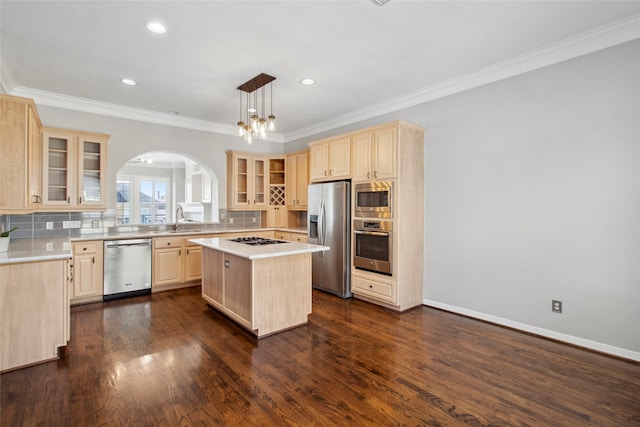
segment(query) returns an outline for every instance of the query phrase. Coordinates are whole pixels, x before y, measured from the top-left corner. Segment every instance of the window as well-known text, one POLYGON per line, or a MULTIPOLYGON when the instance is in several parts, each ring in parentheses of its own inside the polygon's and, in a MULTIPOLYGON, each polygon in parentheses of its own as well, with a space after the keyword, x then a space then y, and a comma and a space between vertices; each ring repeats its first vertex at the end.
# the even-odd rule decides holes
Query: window
POLYGON ((131 195, 132 179, 122 179, 118 176, 117 185, 116 214, 116 218, 117 224, 130 224, 131 222, 130 211, 131 201, 131 195))
POLYGON ((140 179, 139 194, 139 223, 144 224, 149 223, 154 224, 167 222, 166 208, 167 206, 167 198, 168 180, 159 178, 140 179))
POLYGON ((129 224, 133 223, 142 224, 159 224, 167 222, 167 206, 171 206, 169 198, 170 179, 160 177, 126 176, 118 175, 117 180, 117 199, 116 218, 118 224, 129 224))

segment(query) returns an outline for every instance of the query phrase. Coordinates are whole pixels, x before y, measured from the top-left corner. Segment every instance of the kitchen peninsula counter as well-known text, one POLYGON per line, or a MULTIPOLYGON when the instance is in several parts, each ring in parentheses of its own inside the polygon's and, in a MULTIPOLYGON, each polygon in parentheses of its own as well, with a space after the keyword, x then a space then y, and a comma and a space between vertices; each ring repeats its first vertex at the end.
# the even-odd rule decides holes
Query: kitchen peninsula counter
POLYGON ((308 323, 308 316, 312 312, 311 252, 328 251, 329 247, 303 243, 291 242, 260 246, 252 246, 219 238, 190 239, 189 242, 203 246, 203 257, 202 296, 207 303, 227 316, 259 338, 308 323))

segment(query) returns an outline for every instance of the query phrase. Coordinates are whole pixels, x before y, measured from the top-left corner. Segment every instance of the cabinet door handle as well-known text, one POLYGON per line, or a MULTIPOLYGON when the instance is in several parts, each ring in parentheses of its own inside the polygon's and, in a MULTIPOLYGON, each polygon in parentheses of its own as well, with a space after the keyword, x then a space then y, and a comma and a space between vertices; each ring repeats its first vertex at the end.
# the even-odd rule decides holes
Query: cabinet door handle
POLYGON ((95 257, 92 257, 92 263, 95 264, 95 257))
POLYGON ((181 249, 179 249, 178 254, 180 257, 181 255, 181 249))
POLYGON ((332 176, 332 169, 329 169, 329 175, 332 176))
POLYGON ((79 204, 82 204, 82 197, 79 197, 79 204))
POLYGON ((189 249, 186 249, 186 255, 189 255, 190 251, 189 253, 189 249))
POLYGON ((67 200, 68 204, 70 204, 70 197, 68 197, 67 200))
POLYGON ((327 172, 326 169, 324 172, 324 176, 327 176, 327 172))
POLYGON ((377 178, 377 171, 374 171, 374 178, 377 178))

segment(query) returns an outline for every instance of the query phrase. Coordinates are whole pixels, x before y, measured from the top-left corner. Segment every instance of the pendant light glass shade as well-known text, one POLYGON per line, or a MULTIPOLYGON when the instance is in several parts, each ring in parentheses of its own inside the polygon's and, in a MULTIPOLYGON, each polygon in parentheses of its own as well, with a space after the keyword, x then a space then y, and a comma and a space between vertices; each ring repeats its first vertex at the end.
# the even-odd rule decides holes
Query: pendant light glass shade
POLYGON ((272 82, 276 78, 262 73, 237 88, 240 92, 240 118, 237 123, 238 135, 242 137, 248 143, 252 143, 253 137, 255 136, 265 140, 270 132, 276 131, 276 119, 273 113, 273 91, 272 82), (265 87, 268 83, 270 87, 270 99, 271 111, 265 120, 266 110, 266 102, 265 87), (261 97, 261 110, 259 107, 257 90, 262 88, 261 97), (242 98, 242 92, 246 93, 246 105, 243 105, 242 98), (246 121, 244 116, 246 113, 246 121))

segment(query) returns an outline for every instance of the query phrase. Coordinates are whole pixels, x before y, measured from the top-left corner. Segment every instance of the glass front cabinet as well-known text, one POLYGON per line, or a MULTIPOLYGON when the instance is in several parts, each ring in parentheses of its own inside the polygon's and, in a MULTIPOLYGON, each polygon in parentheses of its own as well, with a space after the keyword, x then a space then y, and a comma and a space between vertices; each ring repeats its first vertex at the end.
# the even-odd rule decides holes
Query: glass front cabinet
POLYGON ((105 208, 106 159, 108 135, 98 134, 89 134, 66 130, 45 128, 43 132, 43 197, 42 204, 43 208, 51 208, 87 210, 105 208))

